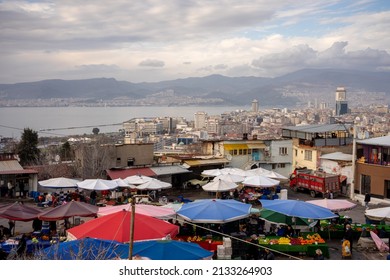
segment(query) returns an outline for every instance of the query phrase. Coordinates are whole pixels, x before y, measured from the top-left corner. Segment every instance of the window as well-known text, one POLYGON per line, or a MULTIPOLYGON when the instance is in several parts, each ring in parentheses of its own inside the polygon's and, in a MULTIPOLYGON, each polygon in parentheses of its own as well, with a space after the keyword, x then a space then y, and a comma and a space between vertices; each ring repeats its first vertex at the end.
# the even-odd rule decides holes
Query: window
POLYGON ((279 163, 278 166, 280 168, 285 168, 285 163, 279 163))
POLYGON ((310 161, 312 161, 312 151, 310 150, 305 150, 304 153, 305 151, 304 155, 304 159, 310 161))
POLYGON ((239 155, 243 155, 243 150, 241 149, 239 149, 238 152, 239 155))
POLYGON ((279 147, 279 155, 287 155, 288 154, 287 151, 287 147, 279 147))

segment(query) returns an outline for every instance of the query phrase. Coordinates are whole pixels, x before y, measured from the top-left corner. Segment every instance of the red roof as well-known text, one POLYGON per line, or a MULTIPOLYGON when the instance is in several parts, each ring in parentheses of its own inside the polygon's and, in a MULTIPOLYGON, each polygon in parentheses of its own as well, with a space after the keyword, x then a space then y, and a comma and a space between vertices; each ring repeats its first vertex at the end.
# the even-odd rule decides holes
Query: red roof
POLYGON ((124 179, 127 177, 135 175, 142 175, 150 177, 155 177, 158 175, 149 168, 131 168, 129 169, 111 170, 107 170, 107 174, 109 178, 113 180, 119 178, 124 179))

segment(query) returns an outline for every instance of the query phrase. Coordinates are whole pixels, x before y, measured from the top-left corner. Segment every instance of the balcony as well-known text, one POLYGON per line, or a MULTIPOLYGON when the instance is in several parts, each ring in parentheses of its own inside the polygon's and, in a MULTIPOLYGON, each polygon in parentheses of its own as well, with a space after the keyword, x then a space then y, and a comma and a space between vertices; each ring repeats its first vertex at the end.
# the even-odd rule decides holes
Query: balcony
POLYGON ((353 140, 352 138, 314 138, 316 139, 309 140, 303 139, 299 139, 299 145, 309 146, 314 147, 335 146, 344 146, 352 144, 353 140))

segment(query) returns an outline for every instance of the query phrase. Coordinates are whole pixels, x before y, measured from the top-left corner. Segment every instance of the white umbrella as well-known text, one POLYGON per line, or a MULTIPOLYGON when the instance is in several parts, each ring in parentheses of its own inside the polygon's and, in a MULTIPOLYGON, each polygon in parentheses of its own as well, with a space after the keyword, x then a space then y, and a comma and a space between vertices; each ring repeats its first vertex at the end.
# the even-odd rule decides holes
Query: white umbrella
POLYGON ((135 187, 124 180, 120 178, 115 179, 112 181, 115 181, 118 185, 120 187, 128 187, 132 188, 135 187))
POLYGON ((215 181, 222 180, 236 183, 244 181, 245 177, 239 175, 231 174, 222 174, 224 175, 220 175, 214 178, 212 181, 215 181))
POLYGON ((223 174, 221 170, 222 169, 210 169, 208 170, 204 170, 201 174, 201 175, 209 177, 215 177, 223 174))
POLYGON ((203 190, 207 191, 216 192, 223 192, 232 190, 238 187, 239 186, 235 183, 234 182, 220 179, 216 180, 214 180, 210 182, 203 186, 202 185, 203 190))
POLYGON ((56 178, 52 178, 47 180, 39 181, 38 183, 41 187, 50 188, 75 188, 77 187, 77 183, 81 181, 80 180, 62 177, 58 177, 56 178))
POLYGON ((242 183, 242 184, 246 186, 259 187, 273 187, 279 184, 281 182, 265 176, 259 175, 256 176, 252 176, 246 177, 242 183))
POLYGON ((248 170, 245 171, 246 176, 255 176, 260 175, 265 176, 270 173, 270 171, 261 167, 257 168, 248 170))
POLYGON ((288 178, 284 176, 283 175, 278 173, 274 171, 269 171, 269 172, 264 174, 264 176, 274 179, 279 180, 287 180, 288 178))
POLYGON ((378 208, 366 210, 365 212, 365 216, 371 220, 382 221, 390 221, 390 207, 381 207, 383 208, 378 208))
POLYGON ((152 180, 154 178, 142 175, 133 175, 128 177, 127 177, 123 180, 129 184, 134 185, 139 185, 147 182, 152 180))
POLYGON ((107 190, 112 190, 118 188, 118 183, 112 180, 96 179, 87 179, 83 181, 78 183, 77 184, 78 188, 89 190, 94 190, 98 191, 107 190))
POLYGON ((226 174, 237 175, 245 177, 246 175, 246 171, 243 170, 239 168, 226 167, 226 168, 221 169, 221 173, 224 175, 226 174))
POLYGON ((159 179, 153 179, 151 180, 146 182, 142 184, 134 186, 135 189, 140 190, 155 190, 171 188, 172 186, 172 184, 158 180, 159 179))

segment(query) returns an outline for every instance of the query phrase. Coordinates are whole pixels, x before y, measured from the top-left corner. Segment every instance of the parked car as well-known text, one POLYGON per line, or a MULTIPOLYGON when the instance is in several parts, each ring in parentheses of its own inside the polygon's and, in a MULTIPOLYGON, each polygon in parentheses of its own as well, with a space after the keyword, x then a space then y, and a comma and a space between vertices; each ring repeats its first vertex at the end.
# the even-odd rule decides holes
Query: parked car
POLYGON ((189 180, 184 183, 184 187, 189 188, 194 188, 198 189, 205 185, 209 182, 210 182, 211 178, 202 176, 201 179, 196 179, 196 178, 189 180))

